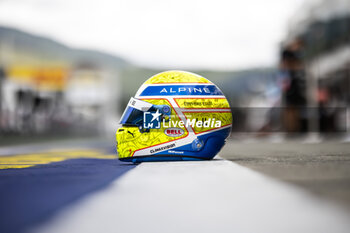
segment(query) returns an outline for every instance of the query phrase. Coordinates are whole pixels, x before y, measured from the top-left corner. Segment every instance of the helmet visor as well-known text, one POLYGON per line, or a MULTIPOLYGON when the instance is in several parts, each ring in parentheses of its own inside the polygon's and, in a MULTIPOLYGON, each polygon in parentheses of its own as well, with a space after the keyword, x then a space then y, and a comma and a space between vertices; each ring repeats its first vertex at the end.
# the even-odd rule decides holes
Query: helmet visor
POLYGON ((143 122, 143 113, 149 110, 153 105, 150 103, 131 97, 127 106, 123 114, 119 123, 124 125, 128 125, 137 126, 143 122))

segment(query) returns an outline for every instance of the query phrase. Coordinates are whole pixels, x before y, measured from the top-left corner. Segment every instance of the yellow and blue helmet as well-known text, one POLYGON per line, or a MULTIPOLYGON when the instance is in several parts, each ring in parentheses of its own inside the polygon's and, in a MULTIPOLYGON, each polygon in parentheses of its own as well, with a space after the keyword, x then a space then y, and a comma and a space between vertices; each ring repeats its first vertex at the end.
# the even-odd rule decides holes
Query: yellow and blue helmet
POLYGON ((211 159, 220 151, 231 131, 232 119, 231 109, 226 98, 220 89, 214 84, 205 78, 193 73, 181 71, 166 71, 153 76, 149 79, 140 87, 135 96, 131 98, 120 120, 121 127, 117 130, 116 135, 118 156, 121 161, 127 161, 135 163, 149 161, 196 160, 206 160, 211 159))

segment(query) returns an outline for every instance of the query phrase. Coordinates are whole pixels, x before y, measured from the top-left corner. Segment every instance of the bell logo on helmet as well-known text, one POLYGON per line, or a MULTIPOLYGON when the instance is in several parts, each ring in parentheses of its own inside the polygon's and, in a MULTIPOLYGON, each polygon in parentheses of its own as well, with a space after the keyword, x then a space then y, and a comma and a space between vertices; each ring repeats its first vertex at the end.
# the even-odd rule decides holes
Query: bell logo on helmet
POLYGON ((161 113, 160 115, 159 110, 155 111, 157 112, 144 112, 144 120, 143 127, 146 129, 159 129, 161 127, 161 123, 160 119, 161 113))
POLYGON ((180 128, 167 128, 169 129, 165 129, 164 132, 167 136, 174 137, 178 137, 183 135, 184 134, 184 130, 180 128))

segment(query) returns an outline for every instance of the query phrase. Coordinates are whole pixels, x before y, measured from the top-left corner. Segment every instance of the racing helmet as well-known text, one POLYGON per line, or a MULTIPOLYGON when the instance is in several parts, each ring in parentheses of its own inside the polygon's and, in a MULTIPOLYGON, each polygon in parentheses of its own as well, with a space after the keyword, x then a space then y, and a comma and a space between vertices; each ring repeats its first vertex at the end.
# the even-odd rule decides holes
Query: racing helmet
POLYGON ((220 89, 214 84, 207 79, 199 75, 193 73, 182 71, 167 71, 154 75, 141 85, 135 96, 130 99, 124 112, 120 120, 121 127, 117 129, 116 136, 118 156, 119 160, 123 161, 136 163, 150 161, 205 160, 212 159, 221 149, 230 133, 232 124, 232 116, 230 107, 226 98, 220 89))

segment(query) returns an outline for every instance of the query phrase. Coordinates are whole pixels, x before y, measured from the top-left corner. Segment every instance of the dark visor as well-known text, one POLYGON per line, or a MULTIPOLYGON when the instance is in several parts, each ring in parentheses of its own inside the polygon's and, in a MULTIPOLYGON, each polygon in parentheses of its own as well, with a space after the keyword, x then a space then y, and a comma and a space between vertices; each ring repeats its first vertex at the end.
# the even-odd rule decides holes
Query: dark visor
POLYGON ((119 123, 125 125, 130 125, 137 126, 142 123, 143 119, 143 113, 148 111, 153 105, 147 102, 140 100, 139 100, 132 97, 131 98, 123 114, 119 123))

